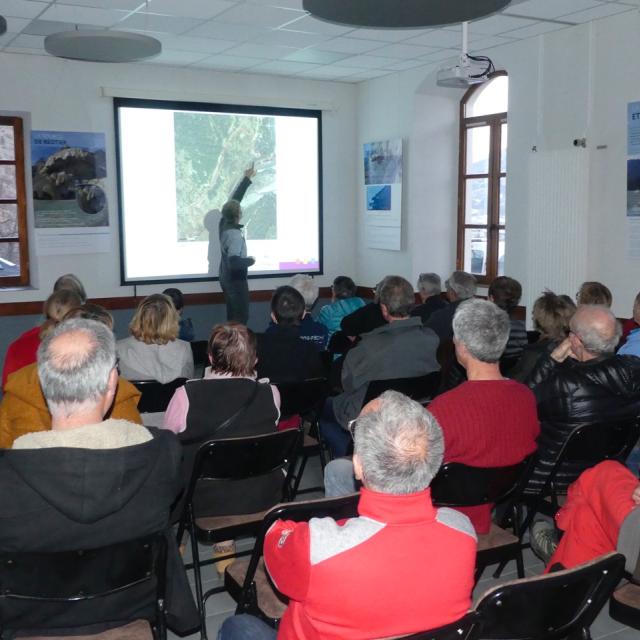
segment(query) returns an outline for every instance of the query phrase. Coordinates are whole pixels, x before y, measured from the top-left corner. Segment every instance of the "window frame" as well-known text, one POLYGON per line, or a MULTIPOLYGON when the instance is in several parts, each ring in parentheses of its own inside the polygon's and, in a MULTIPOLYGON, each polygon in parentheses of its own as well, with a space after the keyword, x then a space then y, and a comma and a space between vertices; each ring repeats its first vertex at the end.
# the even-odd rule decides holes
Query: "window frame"
POLYGON ((0 160, 0 166, 14 166, 16 178, 16 199, 0 199, 0 204, 15 204, 17 208, 17 237, 0 238, 0 244, 18 243, 20 258, 20 272, 18 276, 0 277, 0 289, 15 287, 22 287, 30 285, 29 264, 28 230, 27 219, 27 198, 26 187, 24 125, 22 118, 17 116, 0 115, 0 125, 13 127, 14 133, 14 160, 0 160))
MULTIPOLYGON (((500 231, 506 231, 506 224, 500 224, 500 180, 507 177, 507 171, 501 172, 501 147, 502 125, 508 123, 508 111, 480 116, 465 117, 468 101, 478 92, 486 88, 486 83, 471 86, 464 94, 460 102, 458 198, 456 269, 464 270, 465 230, 470 229, 479 229, 487 231, 486 271, 485 275, 475 275, 479 284, 488 285, 498 276, 499 242, 500 231), (488 173, 467 173, 467 131, 480 126, 490 126, 490 135, 488 173), (487 224, 466 224, 466 180, 475 178, 488 180, 487 204, 487 224)), ((489 74, 489 81, 501 76, 509 76, 506 71, 502 70, 489 74)))

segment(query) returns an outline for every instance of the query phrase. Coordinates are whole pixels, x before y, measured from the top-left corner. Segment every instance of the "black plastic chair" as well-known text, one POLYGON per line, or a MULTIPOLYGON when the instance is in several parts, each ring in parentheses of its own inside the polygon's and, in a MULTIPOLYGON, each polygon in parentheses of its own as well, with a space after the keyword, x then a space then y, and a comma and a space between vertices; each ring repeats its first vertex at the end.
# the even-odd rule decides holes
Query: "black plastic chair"
POLYGON ((274 626, 286 609, 288 600, 273 588, 267 576, 262 558, 265 535, 274 522, 281 519, 298 522, 307 521, 313 517, 331 517, 337 520, 345 519, 357 516, 358 494, 330 499, 295 502, 276 506, 265 515, 260 528, 252 554, 250 559, 234 563, 227 568, 225 574, 225 587, 237 603, 236 614, 249 613, 261 617, 274 626))
POLYGON ((566 492, 568 482, 556 483, 557 475, 565 465, 569 465, 574 469, 579 469, 575 475, 605 460, 617 460, 623 464, 640 437, 640 421, 635 417, 624 421, 587 425, 576 428, 569 436, 560 450, 543 486, 535 494, 524 497, 528 507, 528 513, 521 530, 525 531, 532 523, 536 513, 541 512, 553 517, 559 508, 558 496, 566 492))
POLYGON ((426 404, 431 401, 436 394, 440 385, 441 377, 440 370, 423 376, 407 378, 401 378, 382 380, 377 380, 369 382, 366 394, 363 402, 363 406, 367 403, 380 395, 385 391, 390 390, 398 391, 422 404, 426 404))
POLYGON ((624 568, 624 557, 620 554, 611 553, 572 569, 505 583, 489 590, 480 598, 475 607, 482 619, 482 630, 480 637, 484 639, 535 640, 558 640, 566 638, 585 640, 590 638, 589 629, 622 576, 624 568))
POLYGON ((142 393, 138 406, 139 413, 149 413, 162 412, 166 411, 167 407, 177 388, 183 386, 186 382, 187 378, 178 378, 174 380, 164 384, 154 380, 133 380, 129 381, 142 393))
MULTIPOLYGON (((201 562, 197 543, 211 545, 243 535, 256 535, 260 528, 265 512, 227 516, 197 517, 194 512, 193 499, 197 483, 201 480, 219 480, 225 483, 268 475, 278 470, 283 470, 282 494, 279 501, 289 500, 290 481, 299 448, 301 431, 293 429, 265 435, 215 440, 202 444, 197 452, 185 499, 183 512, 178 525, 177 539, 180 544, 185 528, 189 533, 194 563, 185 565, 187 569, 194 568, 196 596, 200 614, 202 638, 206 638, 206 601, 213 594, 223 591, 225 587, 216 587, 203 594, 201 571, 201 566, 214 561, 201 562)), ((222 556, 216 560, 250 554, 249 551, 222 556)))
POLYGON ((519 578, 524 578, 524 565, 523 561, 520 528, 519 497, 527 481, 536 456, 532 454, 518 464, 502 467, 479 468, 457 463, 449 463, 444 465, 431 483, 431 493, 434 504, 438 506, 454 507, 465 507, 508 502, 507 507, 514 528, 512 533, 492 522, 489 533, 478 535, 478 549, 476 563, 476 582, 486 566, 496 563, 504 564, 511 559, 515 559, 519 578))
POLYGON ((208 356, 207 352, 208 348, 208 341, 204 340, 194 341, 190 342, 194 362, 194 366, 197 370, 198 367, 204 367, 208 365, 208 356))
POLYGON ((413 634, 409 636, 401 636, 398 640, 474 640, 480 637, 481 633, 481 619, 479 615, 476 611, 471 611, 462 618, 450 624, 439 627, 439 628, 413 634))
POLYGON ((281 399, 281 418, 288 418, 299 415, 303 421, 310 425, 308 433, 304 433, 302 446, 300 454, 300 465, 292 476, 293 485, 291 489, 291 498, 295 499, 296 495, 324 490, 324 487, 312 487, 299 491, 299 487, 308 459, 318 454, 323 470, 326 464, 325 448, 322 443, 318 426, 318 417, 329 392, 329 382, 324 378, 315 378, 296 383, 281 383, 277 384, 281 399))
MULTIPOLYGON (((144 613, 144 618, 150 622, 155 640, 166 639, 165 608, 167 542, 164 532, 95 549, 45 553, 0 553, 0 637, 9 632, 28 629, 30 633, 41 630, 49 636, 57 630, 51 626, 51 618, 69 610, 78 629, 95 625, 113 626, 113 608, 106 608, 104 617, 98 602, 89 609, 81 604, 91 600, 99 600, 123 592, 131 592, 131 599, 141 598, 140 606, 135 609, 144 613)), ((67 627, 60 635, 71 634, 67 627)), ((123 618, 122 623, 131 622, 123 618)))
POLYGON ((629 581, 617 588, 613 593, 609 602, 609 614, 611 618, 625 625, 636 629, 640 629, 640 557, 632 559, 627 556, 626 560, 627 574, 629 581), (631 568, 635 559, 635 568, 631 574, 631 568))

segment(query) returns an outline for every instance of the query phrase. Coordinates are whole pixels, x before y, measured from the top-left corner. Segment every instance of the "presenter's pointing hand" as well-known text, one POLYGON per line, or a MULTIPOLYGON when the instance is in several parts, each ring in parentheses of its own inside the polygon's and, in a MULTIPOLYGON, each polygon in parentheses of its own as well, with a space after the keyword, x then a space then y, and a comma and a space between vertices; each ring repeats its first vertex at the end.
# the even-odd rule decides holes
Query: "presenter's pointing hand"
POLYGON ((254 177, 257 173, 256 169, 255 168, 255 162, 252 162, 252 163, 249 168, 246 169, 244 173, 245 177, 250 179, 254 177))

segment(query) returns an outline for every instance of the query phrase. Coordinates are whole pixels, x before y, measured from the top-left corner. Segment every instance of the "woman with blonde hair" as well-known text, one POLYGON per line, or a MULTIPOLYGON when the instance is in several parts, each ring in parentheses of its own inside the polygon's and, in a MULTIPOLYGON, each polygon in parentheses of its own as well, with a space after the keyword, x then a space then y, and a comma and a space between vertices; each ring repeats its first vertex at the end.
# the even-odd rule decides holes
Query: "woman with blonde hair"
POLYGON ((179 316, 170 298, 163 294, 153 294, 144 299, 138 307, 129 326, 131 336, 117 342, 120 374, 130 380, 156 380, 164 384, 180 377, 192 378, 194 374, 194 365, 190 343, 178 339, 179 327, 179 316))
POLYGON ((2 385, 4 390, 10 374, 28 365, 35 363, 37 358, 37 351, 41 341, 64 317, 69 310, 80 306, 83 302, 80 297, 75 291, 63 288, 53 292, 46 300, 43 306, 43 313, 45 320, 42 324, 25 332, 9 345, 6 353, 2 375, 2 385))

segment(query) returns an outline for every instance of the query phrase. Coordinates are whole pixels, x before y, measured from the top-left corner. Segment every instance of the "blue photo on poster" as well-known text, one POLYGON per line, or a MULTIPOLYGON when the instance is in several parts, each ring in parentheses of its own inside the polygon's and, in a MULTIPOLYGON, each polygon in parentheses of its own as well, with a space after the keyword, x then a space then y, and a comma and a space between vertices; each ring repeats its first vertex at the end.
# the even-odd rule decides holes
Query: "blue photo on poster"
POLYGON ((627 160, 627 217, 640 217, 640 159, 635 158, 627 160))
POLYGON ((375 185, 366 187, 367 203, 367 209, 370 211, 389 211, 391 208, 391 185, 375 185))
POLYGON ((627 151, 628 155, 640 155, 640 102, 630 102, 627 106, 627 114, 628 118, 627 127, 627 151))

